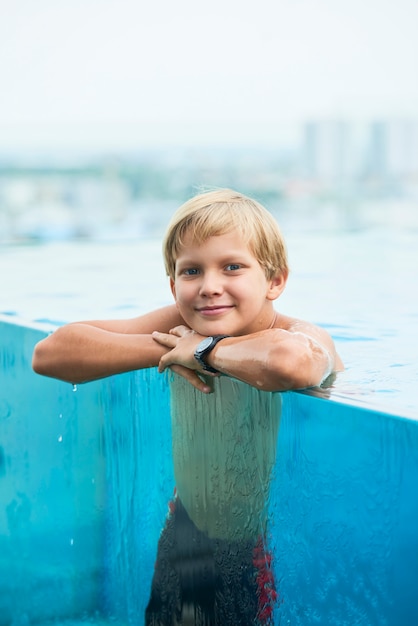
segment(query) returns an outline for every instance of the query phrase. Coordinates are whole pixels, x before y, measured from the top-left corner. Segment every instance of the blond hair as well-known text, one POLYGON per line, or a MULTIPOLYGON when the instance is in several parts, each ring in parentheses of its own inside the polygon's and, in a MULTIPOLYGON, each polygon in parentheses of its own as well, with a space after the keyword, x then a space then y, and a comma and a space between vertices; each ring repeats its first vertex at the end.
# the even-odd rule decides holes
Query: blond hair
POLYGON ((288 266, 286 246, 278 224, 270 213, 258 202, 238 192, 228 189, 221 189, 200 194, 192 198, 182 205, 174 214, 167 228, 163 243, 163 254, 167 275, 174 279, 176 260, 183 245, 185 236, 190 234, 195 242, 199 244, 204 242, 210 237, 225 234, 234 230, 238 230, 243 241, 263 268, 268 280, 279 274, 288 272, 288 266))

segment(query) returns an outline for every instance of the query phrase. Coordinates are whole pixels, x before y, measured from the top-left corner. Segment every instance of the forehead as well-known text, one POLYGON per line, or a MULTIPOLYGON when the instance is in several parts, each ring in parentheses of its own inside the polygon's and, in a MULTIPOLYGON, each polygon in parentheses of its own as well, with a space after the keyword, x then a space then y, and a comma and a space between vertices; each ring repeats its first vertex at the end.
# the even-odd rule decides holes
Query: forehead
POLYGON ((204 239, 197 237, 190 231, 185 234, 180 245, 178 246, 177 259, 181 257, 198 256, 209 253, 218 256, 228 256, 237 254, 254 256, 251 247, 239 231, 234 230, 226 233, 213 235, 208 236, 204 239))

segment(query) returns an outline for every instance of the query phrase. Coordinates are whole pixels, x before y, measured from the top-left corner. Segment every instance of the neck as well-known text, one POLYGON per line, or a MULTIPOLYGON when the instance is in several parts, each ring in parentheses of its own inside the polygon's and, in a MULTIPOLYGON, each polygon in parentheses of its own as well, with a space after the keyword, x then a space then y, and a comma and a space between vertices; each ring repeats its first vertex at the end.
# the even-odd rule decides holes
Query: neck
POLYGON ((273 313, 273 317, 271 322, 268 328, 269 329, 273 328, 275 324, 277 317, 277 312, 274 311, 273 313))

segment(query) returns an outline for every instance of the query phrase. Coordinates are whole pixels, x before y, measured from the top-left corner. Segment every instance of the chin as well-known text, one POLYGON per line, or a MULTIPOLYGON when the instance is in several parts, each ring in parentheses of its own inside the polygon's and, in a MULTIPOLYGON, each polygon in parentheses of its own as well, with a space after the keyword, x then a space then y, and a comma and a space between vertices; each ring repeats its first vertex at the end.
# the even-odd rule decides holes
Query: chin
POLYGON ((234 336, 238 336, 240 333, 236 331, 236 330, 221 324, 212 325, 205 325, 205 327, 198 331, 196 331, 205 336, 222 335, 234 336))
POLYGON ((222 323, 216 322, 211 324, 205 323, 195 324, 191 327, 198 333, 204 336, 209 336, 223 334, 232 334, 225 327, 222 323))
POLYGON ((223 318, 214 319, 203 319, 200 317, 190 317, 186 322, 194 331, 204 336, 208 336, 224 334, 232 336, 240 334, 236 324, 232 324, 232 320, 222 319, 223 318))

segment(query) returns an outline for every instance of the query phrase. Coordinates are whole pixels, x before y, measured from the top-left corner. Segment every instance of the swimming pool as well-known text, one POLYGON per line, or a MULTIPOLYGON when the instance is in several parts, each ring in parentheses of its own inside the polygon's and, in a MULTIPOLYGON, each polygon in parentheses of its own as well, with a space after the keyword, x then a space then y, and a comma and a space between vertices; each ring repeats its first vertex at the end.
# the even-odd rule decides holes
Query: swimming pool
MULTIPOLYGON (((0 320, 1 387, 0 392, 0 625, 65 623, 69 625, 84 623, 140 626, 147 599, 158 538, 174 487, 168 389, 165 378, 152 369, 118 376, 77 387, 36 376, 30 366, 33 344, 51 329, 49 325, 23 323, 6 316, 0 320)), ((418 421, 365 406, 301 393, 282 393, 283 408, 268 507, 274 567, 280 598, 274 623, 305 626, 309 624, 410 626, 418 622, 416 591, 418 579, 418 499, 415 494, 418 475, 418 421)))
MULTIPOLYGON (((312 321, 327 328, 333 337, 347 369, 338 378, 331 395, 341 401, 374 407, 397 415, 418 418, 418 397, 415 390, 418 377, 417 345, 418 303, 418 261, 417 230, 402 228, 402 223, 342 231, 318 225, 322 230, 315 231, 311 221, 307 230, 299 228, 286 233, 291 271, 286 290, 277 302, 278 309, 284 313, 312 321)), ((161 259, 161 240, 151 238, 117 241, 51 242, 40 245, 0 246, 0 312, 30 321, 47 320, 58 323, 86 319, 131 317, 173 302, 161 259)))
MULTIPOLYGON (((0 626, 59 623, 71 626, 82 623, 140 626, 148 594, 158 538, 174 487, 167 381, 153 370, 123 375, 73 388, 69 385, 37 376, 29 368, 33 346, 40 337, 61 322, 100 317, 129 317, 171 301, 162 263, 158 239, 121 241, 53 242, 41 245, 2 246, 0 255, 0 626)), ((418 453, 416 326, 418 319, 416 231, 394 227, 341 231, 294 232, 287 236, 291 268, 289 284, 278 305, 282 311, 328 327, 348 368, 327 393, 285 393, 269 502, 272 547, 280 597, 275 623, 296 626, 316 624, 409 626, 418 622, 414 596, 418 581, 417 497, 418 453)))

